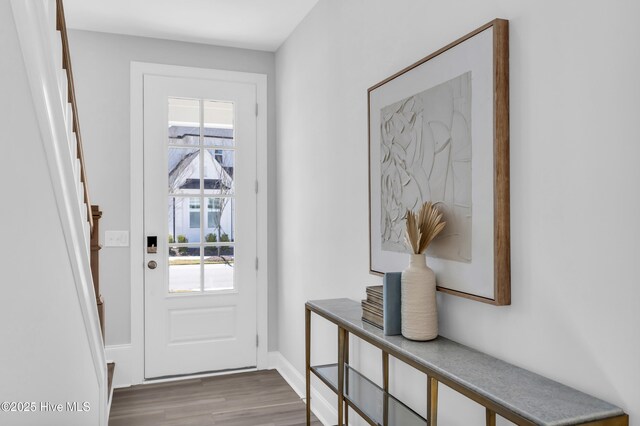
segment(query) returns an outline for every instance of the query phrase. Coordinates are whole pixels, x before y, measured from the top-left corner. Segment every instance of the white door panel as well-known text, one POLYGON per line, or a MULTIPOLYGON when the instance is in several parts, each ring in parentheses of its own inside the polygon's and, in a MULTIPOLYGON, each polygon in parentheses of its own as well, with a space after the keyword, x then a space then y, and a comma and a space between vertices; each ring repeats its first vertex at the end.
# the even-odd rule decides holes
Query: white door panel
POLYGON ((256 88, 255 84, 165 77, 145 75, 144 80, 144 128, 145 328, 145 377, 149 378, 248 367, 256 365, 256 162, 256 88), (147 253, 148 237, 156 237, 157 253, 147 253), (155 270, 147 266, 152 261, 156 262, 155 270))

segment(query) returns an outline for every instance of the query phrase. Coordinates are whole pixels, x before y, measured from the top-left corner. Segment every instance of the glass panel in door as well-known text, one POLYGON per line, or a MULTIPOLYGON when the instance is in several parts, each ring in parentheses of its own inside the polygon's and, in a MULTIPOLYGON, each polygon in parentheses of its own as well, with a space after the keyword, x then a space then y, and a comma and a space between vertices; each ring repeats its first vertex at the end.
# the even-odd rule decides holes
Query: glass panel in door
POLYGON ((167 163, 168 177, 168 199, 169 293, 192 293, 234 289, 235 217, 234 173, 235 167, 234 103, 199 99, 169 98, 167 163))

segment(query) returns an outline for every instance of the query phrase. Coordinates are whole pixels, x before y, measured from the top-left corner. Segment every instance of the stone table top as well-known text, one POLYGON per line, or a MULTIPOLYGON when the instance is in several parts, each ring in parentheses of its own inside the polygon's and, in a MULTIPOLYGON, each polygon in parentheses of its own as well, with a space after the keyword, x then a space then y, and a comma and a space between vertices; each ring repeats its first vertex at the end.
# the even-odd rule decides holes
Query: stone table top
POLYGON ((385 336, 383 331, 361 320, 362 312, 359 302, 348 299, 328 299, 307 302, 307 307, 313 311, 355 333, 364 335, 390 353, 397 353, 457 384, 462 386, 538 425, 552 426, 573 425, 623 415, 622 409, 592 396, 527 370, 508 363, 443 337, 427 342, 419 342, 408 340, 401 336, 385 336))

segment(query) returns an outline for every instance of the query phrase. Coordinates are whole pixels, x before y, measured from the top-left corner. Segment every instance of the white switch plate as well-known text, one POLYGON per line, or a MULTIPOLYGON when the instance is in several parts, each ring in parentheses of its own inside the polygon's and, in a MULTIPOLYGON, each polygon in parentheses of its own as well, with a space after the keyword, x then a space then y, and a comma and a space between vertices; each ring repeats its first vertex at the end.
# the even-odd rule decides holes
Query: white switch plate
POLYGON ((105 231, 104 246, 107 247, 129 247, 129 231, 105 231))

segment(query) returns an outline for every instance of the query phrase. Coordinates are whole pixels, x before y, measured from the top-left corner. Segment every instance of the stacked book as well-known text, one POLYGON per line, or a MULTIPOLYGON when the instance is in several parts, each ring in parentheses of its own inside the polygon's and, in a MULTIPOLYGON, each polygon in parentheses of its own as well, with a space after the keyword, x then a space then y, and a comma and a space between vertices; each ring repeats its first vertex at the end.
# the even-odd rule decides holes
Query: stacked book
POLYGON ((383 329, 384 324, 383 319, 383 286, 371 286, 366 288, 367 299, 362 301, 362 320, 379 328, 383 329))

